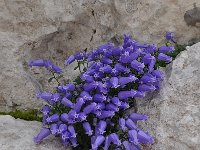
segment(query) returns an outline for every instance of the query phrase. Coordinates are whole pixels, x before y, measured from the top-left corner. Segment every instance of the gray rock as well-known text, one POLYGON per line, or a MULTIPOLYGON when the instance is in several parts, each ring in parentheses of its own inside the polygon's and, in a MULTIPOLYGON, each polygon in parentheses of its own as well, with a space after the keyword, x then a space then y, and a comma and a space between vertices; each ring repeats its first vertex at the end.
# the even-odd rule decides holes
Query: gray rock
POLYGON ((0 149, 3 150, 56 150, 64 150, 68 149, 64 147, 58 139, 52 136, 50 136, 45 139, 41 143, 36 145, 33 141, 33 137, 37 135, 40 130, 41 124, 40 122, 34 121, 26 121, 18 119, 14 119, 14 118, 8 115, 0 115, 0 149))
POLYGON ((199 150, 200 144, 200 80, 200 42, 190 47, 187 47, 187 50, 182 52, 171 65, 167 67, 166 74, 166 78, 163 84, 163 86, 159 93, 154 93, 153 96, 142 100, 138 100, 139 106, 139 112, 142 113, 148 114, 150 118, 148 122, 145 126, 148 130, 150 130, 155 137, 156 143, 150 147, 151 149, 160 150, 167 150, 171 149, 176 150, 199 150))
MULTIPOLYGON (((189 10, 193 9, 193 3, 196 3, 197 9, 200 5, 199 0, 191 0, 186 3, 182 0, 172 1, 174 0, 167 0, 163 1, 159 0, 140 1, 136 0, 113 0, 109 1, 105 0, 87 0, 83 1, 61 0, 57 1, 53 0, 36 0, 32 1, 22 0, 0 0, 0 71, 0 111, 8 111, 18 109, 38 109, 42 105, 42 101, 36 101, 35 94, 38 91, 43 90, 47 91, 47 81, 44 79, 49 77, 48 73, 42 69, 33 69, 30 71, 27 66, 28 59, 43 58, 51 59, 57 64, 64 68, 63 63, 67 56, 75 52, 86 48, 91 49, 102 43, 112 40, 116 43, 121 42, 120 36, 125 33, 130 33, 135 38, 140 41, 160 43, 164 41, 164 35, 166 31, 174 31, 180 42, 186 42, 192 39, 193 40, 199 39, 200 35, 200 31, 198 26, 198 22, 192 26, 188 26, 184 20, 184 14, 189 10)), ((70 80, 78 75, 78 71, 73 73, 74 64, 65 69, 66 75, 66 80, 70 80)), ((52 82, 51 87, 56 85, 52 82)), ((192 20, 194 17, 190 17, 192 20)))

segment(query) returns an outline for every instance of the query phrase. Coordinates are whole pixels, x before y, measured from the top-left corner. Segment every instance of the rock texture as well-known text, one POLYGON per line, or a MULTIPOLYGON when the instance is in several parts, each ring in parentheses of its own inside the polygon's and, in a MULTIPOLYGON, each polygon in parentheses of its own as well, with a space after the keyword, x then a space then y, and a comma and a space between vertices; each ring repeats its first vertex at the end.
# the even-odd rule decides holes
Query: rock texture
POLYGON ((65 150, 68 148, 64 148, 60 142, 59 140, 52 136, 45 139, 44 141, 37 145, 33 142, 33 137, 39 133, 41 124, 40 122, 32 121, 26 121, 18 119, 14 119, 13 117, 7 115, 5 116, 0 115, 0 149, 3 150, 65 150))
MULTIPOLYGON (((82 1, 66 0, 0 0, 0 71, 0 111, 8 111, 16 109, 38 109, 42 102, 35 101, 35 92, 41 90, 46 90, 46 83, 43 76, 48 77, 48 73, 43 70, 35 69, 31 72, 27 67, 27 61, 32 58, 47 58, 51 59, 58 64, 64 67, 63 62, 67 55, 86 48, 90 49, 100 44, 111 40, 116 43, 120 43, 120 36, 125 33, 130 33, 135 38, 141 41, 154 42, 159 43, 164 40, 163 36, 166 31, 174 31, 180 42, 184 42, 193 41, 199 39, 200 33, 198 14, 200 4, 199 0, 191 0, 186 2, 183 0, 130 0, 86 0, 82 1), (192 3, 196 3, 195 8, 192 3)), ((66 71, 66 79, 71 79, 79 73, 72 73, 74 64, 64 71, 66 71)))
POLYGON ((187 50, 182 52, 176 59, 171 66, 168 66, 166 73, 166 79, 164 83, 162 88, 159 93, 155 93, 150 97, 144 100, 138 100, 140 105, 139 112, 149 114, 150 118, 149 122, 145 126, 147 125, 149 130, 153 131, 153 133, 156 139, 156 144, 152 145, 151 149, 156 150, 167 150, 171 149, 176 150, 199 150, 200 144, 200 80, 200 43, 199 43, 187 48, 187 50))

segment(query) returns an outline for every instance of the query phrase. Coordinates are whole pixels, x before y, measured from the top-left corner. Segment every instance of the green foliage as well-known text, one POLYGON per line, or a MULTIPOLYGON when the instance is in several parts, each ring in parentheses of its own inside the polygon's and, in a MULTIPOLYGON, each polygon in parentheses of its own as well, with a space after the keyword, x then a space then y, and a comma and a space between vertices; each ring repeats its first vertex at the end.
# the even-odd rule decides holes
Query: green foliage
MULTIPOLYGON (((173 61, 177 56, 177 55, 186 49, 186 46, 192 46, 190 45, 185 45, 187 44, 180 45, 176 43, 175 46, 175 51, 169 54, 167 54, 173 58, 173 61)), ((155 65, 158 67, 166 67, 167 65, 167 63, 166 62, 158 61, 159 62, 155 65)))
POLYGON ((39 115, 38 111, 33 110, 27 111, 15 110, 17 111, 5 112, 0 112, 0 115, 9 115, 15 118, 16 120, 17 118, 29 121, 42 121, 42 116, 39 115))

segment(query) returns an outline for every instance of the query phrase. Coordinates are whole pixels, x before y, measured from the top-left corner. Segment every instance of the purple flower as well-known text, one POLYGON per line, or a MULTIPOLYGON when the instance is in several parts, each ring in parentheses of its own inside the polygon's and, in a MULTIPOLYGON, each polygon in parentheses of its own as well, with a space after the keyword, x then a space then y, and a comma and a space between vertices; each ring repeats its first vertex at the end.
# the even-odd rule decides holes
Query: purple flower
POLYGON ((145 48, 144 52, 148 53, 152 53, 151 54, 155 52, 157 48, 155 44, 151 44, 149 45, 145 48))
POLYGON ((130 107, 128 103, 126 102, 121 102, 121 106, 118 108, 124 109, 128 109, 130 107))
POLYGON ((59 74, 63 72, 61 68, 53 64, 52 63, 51 71, 53 71, 55 73, 59 74))
POLYGON ((58 124, 51 124, 50 126, 50 130, 53 135, 56 135, 58 132, 58 124))
POLYGON ((118 97, 113 97, 112 99, 112 103, 116 105, 117 106, 121 106, 121 102, 118 97))
POLYGON ((110 146, 111 142, 108 136, 105 138, 105 143, 104 150, 108 150, 109 146, 110 146))
POLYGON ((106 105, 106 110, 115 111, 113 112, 118 112, 119 110, 119 108, 115 105, 111 103, 110 103, 106 105))
POLYGON ((58 133, 61 134, 65 132, 66 130, 67 132, 67 125, 65 124, 60 124, 59 126, 58 133))
POLYGON ((141 51, 138 50, 130 54, 130 62, 136 59, 141 55, 141 51))
POLYGON ((70 134, 66 129, 63 133, 62 131, 62 136, 61 137, 63 141, 65 141, 70 138, 71 135, 70 134))
POLYGON ((82 91, 80 95, 83 99, 87 101, 91 101, 92 99, 91 95, 87 92, 86 91, 82 91))
POLYGON ((81 76, 81 78, 82 80, 87 82, 88 83, 95 81, 93 80, 95 79, 91 76, 85 73, 84 72, 81 76))
POLYGON ((120 118, 119 121, 119 125, 121 130, 125 131, 127 129, 125 123, 126 122, 124 118, 120 118))
POLYGON ((96 89, 98 85, 97 86, 97 82, 93 81, 95 82, 86 83, 84 84, 83 89, 87 92, 89 92, 96 89))
POLYGON ((80 97, 76 99, 76 103, 73 108, 76 112, 80 112, 81 108, 85 102, 84 102, 83 98, 80 98, 80 97))
POLYGON ((44 115, 48 115, 48 114, 50 111, 50 107, 48 105, 44 105, 46 106, 43 106, 41 111, 43 114, 44 115))
POLYGON ((129 140, 131 143, 138 144, 137 133, 137 131, 135 130, 129 130, 128 133, 129 140))
POLYGON ((172 52, 175 50, 174 46, 161 46, 159 49, 159 53, 165 53, 163 54, 167 53, 172 52))
POLYGON ((41 59, 37 59, 39 60, 33 60, 29 61, 28 65, 31 67, 33 66, 44 67, 45 65, 45 60, 41 59))
MULTIPOLYGON (((53 62, 49 60, 43 60, 44 61, 44 66, 43 67, 46 67, 46 69, 47 69, 55 73, 61 74, 60 73, 62 73, 62 69, 57 66, 55 64, 53 64, 53 62)), ((42 66, 41 67, 42 67, 42 66)))
POLYGON ((149 119, 148 118, 148 116, 146 115, 134 113, 131 113, 129 117, 132 121, 145 120, 149 119))
POLYGON ((123 144, 126 150, 133 150, 131 148, 131 144, 127 141, 123 141, 123 144))
POLYGON ((172 61, 172 57, 169 56, 162 53, 161 52, 158 56, 158 60, 167 62, 168 63, 172 61))
POLYGON ((111 87, 116 88, 117 88, 121 85, 118 84, 118 78, 116 77, 111 77, 110 81, 111 87))
POLYGON ((61 98, 61 97, 59 93, 56 93, 52 95, 51 100, 54 102, 59 102, 61 98))
POLYGON ((70 138, 70 142, 71 142, 73 147, 77 147, 78 146, 77 141, 77 139, 75 138, 70 138))
POLYGON ((124 48, 120 47, 115 47, 117 48, 113 48, 112 51, 112 55, 115 56, 120 56, 121 52, 122 54, 122 49, 124 48))
POLYGON ((162 79, 164 79, 164 75, 161 71, 157 70, 155 70, 152 72, 152 76, 153 75, 158 79, 164 80, 162 79))
POLYGON ((119 72, 125 73, 129 73, 130 71, 131 70, 127 68, 122 65, 123 64, 117 63, 114 68, 119 72))
POLYGON ((138 133, 138 139, 139 143, 146 144, 153 144, 154 142, 154 141, 153 137, 148 134, 148 133, 141 130, 139 130, 138 133))
POLYGON ((121 145, 121 141, 119 139, 118 135, 115 133, 113 133, 109 135, 109 137, 110 141, 114 143, 116 145, 120 146, 121 145))
POLYGON ((61 101, 62 104, 67 107, 73 108, 74 107, 74 103, 72 103, 69 99, 68 100, 65 96, 61 101))
POLYGON ((95 94, 93 98, 95 102, 100 103, 104 102, 105 100, 106 102, 106 96, 105 96, 102 94, 95 94))
POLYGON ((46 121, 49 123, 55 122, 59 121, 59 115, 58 114, 54 114, 52 115, 48 117, 47 117, 46 121))
POLYGON ((69 118, 69 115, 67 113, 63 113, 62 115, 61 113, 60 119, 61 117, 61 121, 66 122, 68 122, 69 118))
POLYGON ((156 82, 156 77, 155 77, 151 74, 149 73, 145 73, 147 74, 144 74, 141 78, 140 82, 143 83, 149 84, 147 83, 152 83, 156 82))
POLYGON ((51 100, 52 94, 53 93, 44 92, 43 93, 39 93, 37 94, 37 98, 43 99, 48 101, 51 100))
POLYGON ((154 68, 156 61, 154 58, 153 60, 151 60, 150 64, 148 66, 148 73, 151 73, 154 69, 154 68))
POLYGON ((90 136, 93 134, 93 130, 91 128, 90 124, 88 122, 84 122, 83 125, 83 127, 87 135, 90 136))
POLYGON ((133 98, 136 93, 136 91, 135 90, 131 90, 129 91, 120 91, 118 94, 118 98, 121 99, 126 99, 132 97, 133 98))
POLYGON ((102 57, 101 62, 105 64, 111 64, 112 62, 112 60, 107 57, 103 56, 105 57, 102 57))
POLYGON ((153 59, 154 61, 155 57, 150 54, 146 54, 142 59, 143 63, 146 64, 150 64, 153 59))
POLYGON ((97 103, 96 108, 97 110, 101 110, 105 109, 105 103, 97 103))
POLYGON ((87 116, 84 112, 80 112, 82 113, 79 113, 79 119, 81 123, 83 121, 86 120, 87 116))
POLYGON ((133 75, 128 76, 130 77, 119 77, 119 84, 122 86, 128 84, 128 83, 136 81, 138 78, 137 78, 133 75))
POLYGON ((137 127, 134 122, 130 119, 127 119, 126 122, 126 127, 131 130, 136 129, 137 129, 137 127))
POLYGON ((141 150, 138 146, 127 141, 124 141, 123 144, 126 150, 141 150))
POLYGON ((77 119, 79 115, 78 113, 77 115, 77 112, 75 110, 71 109, 68 114, 68 116, 72 119, 77 119))
POLYGON ((86 115, 93 111, 95 108, 97 104, 93 102, 93 103, 90 104, 86 106, 83 110, 83 111, 86 115))
POLYGON ((140 86, 139 84, 138 90, 143 92, 154 91, 156 89, 155 86, 152 85, 142 84, 140 86))
POLYGON ((104 109, 101 113, 101 116, 98 117, 99 119, 103 119, 111 117, 112 118, 114 116, 115 112, 113 111, 104 111, 104 109))
POLYGON ((67 84, 62 86, 64 90, 69 91, 74 91, 75 89, 75 85, 71 83, 67 84))
POLYGON ((145 96, 145 92, 141 91, 136 91, 136 94, 134 95, 135 99, 136 97, 140 98, 144 98, 145 96))
POLYGON ((127 63, 131 61, 131 57, 130 56, 129 51, 125 51, 124 54, 121 55, 119 61, 122 63, 127 63))
POLYGON ((174 33, 172 32, 166 32, 166 39, 170 41, 174 41, 174 33))
POLYGON ((131 67, 136 70, 140 72, 143 72, 143 68, 145 67, 144 63, 140 63, 139 61, 135 60, 134 59, 131 63, 131 67))
POLYGON ((65 65, 68 65, 75 61, 75 57, 76 56, 72 55, 71 56, 70 55, 66 61, 65 59, 65 65))
POLYGON ((111 73, 112 71, 112 67, 108 65, 107 65, 103 67, 101 67, 100 66, 99 71, 105 73, 111 73))
POLYGON ((96 149, 104 142, 105 138, 104 136, 100 135, 98 136, 97 136, 94 142, 93 144, 92 142, 92 149, 96 149))
POLYGON ((76 133, 74 128, 71 124, 69 127, 68 125, 68 131, 70 132, 71 136, 71 137, 76 138, 77 133, 76 133))
POLYGON ((76 60, 80 60, 84 58, 85 54, 84 52, 77 52, 74 57, 75 57, 76 60))
POLYGON ((34 138, 34 142, 36 143, 40 143, 43 139, 50 135, 51 133, 49 129, 50 128, 43 128, 39 131, 41 132, 34 138))
POLYGON ((98 129, 100 134, 104 134, 106 131, 105 130, 107 126, 107 123, 105 121, 101 120, 100 120, 97 126, 98 126, 98 129))

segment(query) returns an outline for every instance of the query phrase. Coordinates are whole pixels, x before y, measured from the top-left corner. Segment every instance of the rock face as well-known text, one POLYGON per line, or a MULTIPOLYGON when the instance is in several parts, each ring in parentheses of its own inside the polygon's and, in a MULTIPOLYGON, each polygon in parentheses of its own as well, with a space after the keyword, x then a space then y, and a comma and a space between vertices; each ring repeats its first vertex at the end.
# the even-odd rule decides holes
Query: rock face
POLYGON ((64 148, 64 147, 60 142, 59 140, 54 137, 47 137, 44 141, 37 145, 33 142, 33 137, 39 133, 41 124, 40 122, 32 121, 26 121, 18 119, 14 119, 13 117, 7 115, 5 116, 1 116, 0 114, 0 149, 3 150, 56 150, 65 150, 68 148, 64 148))
MULTIPOLYGON (((183 0, 151 0, 147 1, 143 0, 91 0, 80 1, 66 0, 28 0, 0 0, 0 70, 0 111, 8 111, 16 109, 37 109, 42 103, 35 101, 35 92, 41 90, 47 90, 46 86, 47 84, 43 76, 48 77, 49 75, 42 69, 35 69, 31 72, 27 67, 27 61, 32 58, 46 58, 51 59, 63 68, 63 64, 65 57, 75 52, 86 48, 90 49, 100 44, 111 40, 116 43, 120 43, 120 36, 125 33, 131 33, 136 40, 159 43, 165 38, 162 38, 166 31, 174 31, 180 42, 187 42, 191 40, 199 39, 200 34, 199 21, 199 14, 200 0, 191 0, 186 2, 183 0), (192 3, 196 3, 195 8, 192 3)), ((74 65, 66 69, 66 79, 71 79, 79 73, 77 72, 72 73, 74 65)))
POLYGON ((200 144, 200 86, 200 43, 199 43, 187 48, 187 50, 181 53, 176 59, 171 66, 168 66, 166 73, 166 79, 163 85, 163 87, 159 93, 155 93, 147 99, 143 100, 138 100, 140 105, 139 112, 149 114, 150 118, 149 122, 147 123, 148 129, 152 131, 156 139, 156 143, 152 147, 153 150, 167 150, 171 149, 176 150, 199 150, 200 144))

